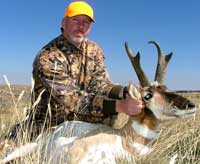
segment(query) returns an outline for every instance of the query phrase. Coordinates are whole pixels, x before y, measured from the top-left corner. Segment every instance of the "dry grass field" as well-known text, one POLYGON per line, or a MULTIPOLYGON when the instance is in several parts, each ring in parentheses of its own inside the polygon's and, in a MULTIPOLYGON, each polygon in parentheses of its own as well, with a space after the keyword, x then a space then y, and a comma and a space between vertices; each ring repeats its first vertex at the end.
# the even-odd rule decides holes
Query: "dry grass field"
POLYGON ((30 86, 13 85, 10 89, 7 85, 0 85, 0 137, 4 136, 6 133, 15 122, 22 119, 25 115, 25 111, 29 108, 30 104, 31 88, 30 86))
MULTIPOLYGON (((159 138, 155 142, 153 147, 154 151, 149 155, 146 158, 138 159, 136 163, 139 164, 168 164, 170 160, 174 157, 177 164, 195 164, 200 163, 200 113, 198 110, 196 117, 191 119, 183 120, 185 119, 163 123, 164 127, 163 126, 162 132, 159 138)), ((30 104, 30 100, 31 86, 18 86, 14 85, 9 88, 7 85, 0 85, 0 141, 4 139, 9 130, 15 122, 20 120, 25 117, 25 111, 29 108, 30 104)), ((177 92, 180 94, 188 98, 200 106, 200 92, 177 92)), ((24 163, 28 163, 39 164, 38 157, 35 153, 28 158, 29 159, 24 159, 16 162, 17 164, 24 163)), ((5 154, 0 152, 0 161, 5 154)), ((119 163, 124 164, 126 160, 121 159, 119 163)))

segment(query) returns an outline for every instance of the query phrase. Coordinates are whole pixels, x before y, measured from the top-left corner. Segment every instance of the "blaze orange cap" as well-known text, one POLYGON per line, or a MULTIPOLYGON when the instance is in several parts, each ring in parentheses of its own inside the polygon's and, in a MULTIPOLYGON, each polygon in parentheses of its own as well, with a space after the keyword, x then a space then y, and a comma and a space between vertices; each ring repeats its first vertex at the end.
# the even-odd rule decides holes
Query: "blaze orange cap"
POLYGON ((87 3, 83 1, 76 1, 71 3, 70 3, 68 7, 67 7, 65 12, 65 16, 70 17, 76 16, 79 15, 87 15, 94 23, 94 13, 92 7, 87 3))

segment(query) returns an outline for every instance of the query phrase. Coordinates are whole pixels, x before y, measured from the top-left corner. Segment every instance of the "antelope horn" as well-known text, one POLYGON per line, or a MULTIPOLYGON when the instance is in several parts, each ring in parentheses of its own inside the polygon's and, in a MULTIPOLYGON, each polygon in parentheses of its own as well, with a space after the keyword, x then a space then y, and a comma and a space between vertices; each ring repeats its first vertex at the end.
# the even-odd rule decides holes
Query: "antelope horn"
POLYGON ((156 72, 155 76, 154 81, 156 81, 161 84, 163 84, 166 72, 167 65, 172 56, 173 53, 172 52, 167 55, 163 55, 163 53, 159 45, 159 44, 154 41, 150 41, 147 43, 152 44, 154 44, 156 46, 158 54, 158 61, 157 65, 156 72))
POLYGON ((138 51, 135 57, 132 51, 128 46, 128 44, 129 43, 125 42, 125 48, 127 53, 132 65, 133 66, 139 80, 142 87, 145 87, 150 85, 150 83, 147 77, 141 67, 140 62, 140 54, 138 51))

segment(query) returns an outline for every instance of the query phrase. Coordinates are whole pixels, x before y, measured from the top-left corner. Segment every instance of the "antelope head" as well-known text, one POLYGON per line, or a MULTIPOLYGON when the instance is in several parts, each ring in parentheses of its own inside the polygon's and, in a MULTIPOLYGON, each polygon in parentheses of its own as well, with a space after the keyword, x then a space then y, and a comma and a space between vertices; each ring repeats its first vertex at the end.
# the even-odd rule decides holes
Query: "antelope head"
POLYGON ((171 53, 167 55, 163 55, 162 51, 159 45, 154 41, 150 41, 149 43, 153 44, 156 46, 158 54, 158 61, 154 80, 156 81, 152 84, 151 85, 147 77, 141 67, 140 62, 140 55, 139 51, 135 56, 133 53, 130 48, 129 48, 127 43, 125 43, 125 47, 130 60, 134 68, 140 82, 141 87, 136 85, 132 84, 129 85, 129 94, 133 96, 133 97, 142 98, 145 103, 145 107, 144 111, 140 115, 138 119, 145 115, 143 113, 148 113, 146 115, 150 115, 155 116, 157 120, 168 120, 177 118, 182 117, 194 116, 195 115, 196 107, 194 103, 193 103, 189 100, 181 96, 169 91, 165 85, 163 85, 167 65, 170 59, 171 59, 172 53, 171 53))

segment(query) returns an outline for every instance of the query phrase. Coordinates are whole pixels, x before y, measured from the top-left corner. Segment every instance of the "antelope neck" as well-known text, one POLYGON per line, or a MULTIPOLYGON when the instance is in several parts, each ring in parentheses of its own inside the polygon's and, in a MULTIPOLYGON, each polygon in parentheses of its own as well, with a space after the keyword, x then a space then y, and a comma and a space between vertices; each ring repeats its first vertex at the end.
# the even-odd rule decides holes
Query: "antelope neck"
POLYGON ((140 156, 148 154, 151 150, 151 145, 156 138, 158 138, 160 131, 160 127, 159 129, 160 123, 156 118, 154 115, 146 115, 144 112, 142 116, 134 116, 134 118, 131 118, 124 128, 124 134, 128 134, 124 136, 126 137, 124 145, 128 151, 134 154, 136 154, 140 156), (132 131, 132 134, 129 133, 132 131), (131 139, 126 139, 129 138, 131 139))
POLYGON ((131 125, 131 126, 135 132, 136 133, 140 136, 148 140, 152 140, 157 138, 159 134, 160 131, 156 128, 155 129, 155 130, 150 129, 148 126, 148 125, 143 124, 138 122, 139 121, 134 120, 131 125))

